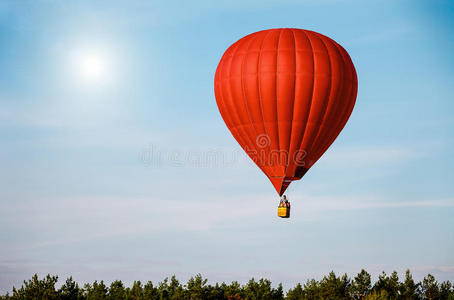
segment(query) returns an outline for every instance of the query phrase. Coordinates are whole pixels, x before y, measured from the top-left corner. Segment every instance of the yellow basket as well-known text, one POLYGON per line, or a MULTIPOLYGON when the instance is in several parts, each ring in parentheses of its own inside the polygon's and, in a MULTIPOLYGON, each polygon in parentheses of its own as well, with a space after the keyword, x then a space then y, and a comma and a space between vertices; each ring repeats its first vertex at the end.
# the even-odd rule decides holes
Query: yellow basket
POLYGON ((278 216, 282 218, 289 218, 290 216, 290 208, 288 207, 278 207, 278 216))

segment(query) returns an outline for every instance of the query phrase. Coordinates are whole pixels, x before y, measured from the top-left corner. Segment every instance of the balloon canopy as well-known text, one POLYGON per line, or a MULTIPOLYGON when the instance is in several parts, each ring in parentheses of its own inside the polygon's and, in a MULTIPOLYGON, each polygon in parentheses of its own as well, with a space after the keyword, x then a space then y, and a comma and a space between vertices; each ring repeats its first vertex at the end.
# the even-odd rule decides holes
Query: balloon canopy
POLYGON ((260 31, 243 37, 228 48, 222 57, 215 74, 215 95, 218 107, 223 119, 231 133, 244 150, 270 180, 279 195, 283 194, 292 181, 301 179, 334 141, 345 125, 353 109, 357 93, 357 78, 355 68, 346 50, 333 40, 321 34, 309 30, 282 28, 260 31))

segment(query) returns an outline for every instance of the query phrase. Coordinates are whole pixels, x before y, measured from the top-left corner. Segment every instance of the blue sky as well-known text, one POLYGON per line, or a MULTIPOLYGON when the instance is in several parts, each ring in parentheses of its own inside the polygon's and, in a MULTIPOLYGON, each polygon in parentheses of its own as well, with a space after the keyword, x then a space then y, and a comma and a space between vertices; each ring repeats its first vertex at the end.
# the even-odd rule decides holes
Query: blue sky
POLYGON ((454 159, 451 152, 454 145, 454 34, 454 3, 447 1, 323 1, 138 1, 122 2, 108 1, 1 1, 0 13, 0 292, 4 292, 35 274, 56 274, 63 278, 71 275, 80 282, 121 279, 127 283, 137 279, 158 281, 175 273, 182 281, 199 272, 213 281, 245 281, 251 277, 266 277, 286 287, 334 271, 354 276, 364 267, 376 277, 379 272, 410 269, 418 281, 429 272, 441 280, 454 279, 454 159), (358 73, 359 86, 357 103, 349 122, 334 144, 300 182, 293 183, 287 193, 293 204, 291 220, 276 218, 277 195, 269 181, 244 155, 224 125, 216 107, 213 86, 215 68, 226 48, 245 34, 274 27, 293 27, 314 30, 335 39, 350 53, 358 73), (92 76, 80 66, 88 54, 102 62, 100 74, 92 76))

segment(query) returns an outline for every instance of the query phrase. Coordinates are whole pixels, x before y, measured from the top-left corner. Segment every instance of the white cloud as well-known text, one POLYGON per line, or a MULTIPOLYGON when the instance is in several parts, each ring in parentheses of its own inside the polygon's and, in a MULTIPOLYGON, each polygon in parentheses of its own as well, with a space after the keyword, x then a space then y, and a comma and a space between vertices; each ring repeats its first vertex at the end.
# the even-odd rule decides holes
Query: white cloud
POLYGON ((262 197, 241 197, 231 196, 221 200, 217 198, 215 202, 208 199, 203 199, 192 201, 178 201, 161 198, 131 197, 75 197, 63 199, 44 199, 12 204, 4 210, 0 215, 4 222, 11 224, 17 224, 27 230, 50 233, 53 239, 44 239, 33 247, 39 247, 48 246, 121 235, 160 232, 209 230, 214 224, 229 220, 266 214, 270 207, 263 204, 262 197), (255 208, 253 209, 241 209, 241 205, 255 208))
MULTIPOLYGON (((215 200, 201 199, 189 201, 182 199, 178 201, 160 198, 132 197, 76 197, 64 199, 46 199, 14 204, 6 207, 1 215, 3 222, 19 224, 28 230, 40 232, 49 232, 53 238, 43 239, 32 247, 45 247, 53 245, 77 242, 121 235, 161 232, 186 231, 206 231, 219 224, 255 217, 262 218, 274 217, 274 198, 267 195, 243 197, 233 196, 215 200)), ((293 209, 295 215, 300 215, 303 220, 310 221, 328 211, 344 211, 363 210, 438 207, 454 207, 454 199, 413 201, 384 201, 380 197, 356 196, 351 197, 327 196, 296 196, 291 199, 294 204, 293 209)))
POLYGON ((304 210, 321 211, 327 211, 331 210, 342 211, 372 209, 401 208, 412 207, 450 207, 454 206, 454 199, 436 200, 408 201, 393 201, 385 200, 379 197, 363 196, 354 196, 350 197, 342 196, 341 197, 337 196, 309 196, 305 197, 295 197, 295 202, 304 202, 304 210), (310 199, 310 201, 305 201, 305 199, 310 199))

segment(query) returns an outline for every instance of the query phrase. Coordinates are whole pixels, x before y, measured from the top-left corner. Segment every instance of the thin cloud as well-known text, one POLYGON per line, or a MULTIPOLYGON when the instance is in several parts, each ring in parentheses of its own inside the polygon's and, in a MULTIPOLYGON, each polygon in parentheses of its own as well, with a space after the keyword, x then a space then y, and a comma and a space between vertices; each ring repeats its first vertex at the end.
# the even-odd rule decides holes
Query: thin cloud
POLYGON ((45 199, 13 205, 5 208, 1 215, 3 222, 20 224, 21 230, 27 230, 53 232, 54 239, 42 240, 32 246, 37 248, 61 244, 74 243, 122 235, 179 231, 202 231, 210 229, 214 224, 231 220, 262 215, 270 209, 261 200, 265 197, 237 197, 231 196, 220 202, 218 198, 215 202, 204 199, 189 202, 170 200, 161 198, 131 197, 76 197, 64 199, 45 199), (242 205, 247 204, 255 209, 237 209, 242 205), (135 216, 132 218, 125 218, 125 216, 135 216))
POLYGON ((305 210, 310 209, 316 211, 326 211, 330 210, 343 211, 375 209, 400 208, 407 208, 411 207, 415 208, 428 207, 454 207, 454 199, 438 200, 412 201, 382 201, 378 198, 367 200, 367 197, 356 197, 353 199, 349 197, 341 198, 343 197, 311 197, 311 202, 305 202, 305 210))
MULTIPOLYGON (((37 248, 94 240, 118 236, 183 231, 206 231, 219 224, 223 224, 248 218, 266 218, 273 212, 263 199, 270 198, 266 195, 259 196, 255 195, 247 197, 226 197, 222 200, 218 199, 214 202, 207 199, 188 202, 154 198, 114 197, 85 197, 36 201, 32 206, 29 202, 5 209, 2 214, 3 222, 11 222, 13 218, 23 230, 50 231, 54 238, 40 241, 30 247, 37 248), (245 205, 254 209, 237 209, 245 205), (123 218, 130 215, 135 218, 123 218), (52 214, 47 213, 52 210, 52 214)), ((385 209, 444 207, 454 207, 454 199, 410 201, 384 201, 379 197, 356 196, 352 197, 326 196, 306 196, 300 197, 296 196, 291 200, 301 204, 293 207, 295 214, 303 215, 305 221, 312 220, 322 213, 330 211, 347 211, 385 209)))

